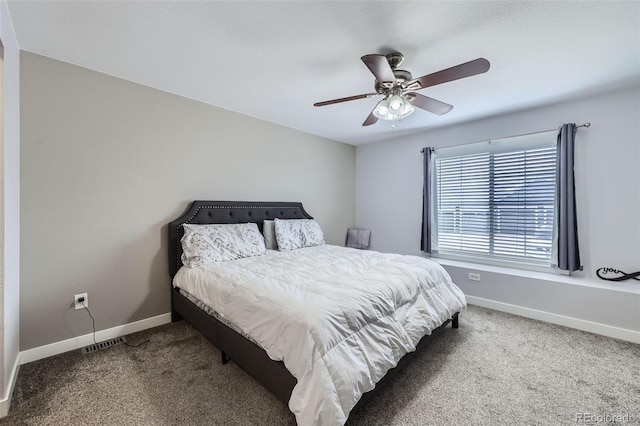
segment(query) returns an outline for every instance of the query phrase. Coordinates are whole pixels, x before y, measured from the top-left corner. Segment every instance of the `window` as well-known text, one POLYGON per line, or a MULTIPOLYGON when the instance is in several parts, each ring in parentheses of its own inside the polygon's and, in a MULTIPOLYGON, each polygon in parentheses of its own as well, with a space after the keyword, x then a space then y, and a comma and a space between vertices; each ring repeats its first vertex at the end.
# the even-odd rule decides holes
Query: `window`
POLYGON ((436 149, 432 157, 431 172, 433 217, 432 230, 432 247, 437 256, 456 258, 462 257, 483 263, 499 263, 515 262, 548 267, 551 263, 556 199, 556 132, 530 135, 447 148, 436 149))

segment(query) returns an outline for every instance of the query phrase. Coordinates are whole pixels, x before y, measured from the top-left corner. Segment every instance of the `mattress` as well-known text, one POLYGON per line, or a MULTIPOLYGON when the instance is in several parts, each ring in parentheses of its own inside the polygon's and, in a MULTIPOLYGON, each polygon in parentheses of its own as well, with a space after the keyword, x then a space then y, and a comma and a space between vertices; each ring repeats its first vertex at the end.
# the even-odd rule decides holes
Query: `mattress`
POLYGON ((216 319, 226 326, 228 327, 248 340, 260 347, 260 343, 254 340, 251 336, 246 333, 239 327, 226 318, 221 315, 216 311, 212 308, 183 289, 179 289, 180 294, 196 305, 197 307, 216 319))
POLYGON ((288 404, 299 425, 340 425, 345 423, 351 410, 363 394, 374 388, 376 383, 407 353, 414 350, 419 340, 466 307, 465 297, 440 265, 421 257, 379 253, 327 245, 284 252, 270 251, 265 255, 206 265, 195 268, 182 267, 175 276, 173 285, 192 295, 262 347, 273 360, 282 361, 297 381, 288 404))

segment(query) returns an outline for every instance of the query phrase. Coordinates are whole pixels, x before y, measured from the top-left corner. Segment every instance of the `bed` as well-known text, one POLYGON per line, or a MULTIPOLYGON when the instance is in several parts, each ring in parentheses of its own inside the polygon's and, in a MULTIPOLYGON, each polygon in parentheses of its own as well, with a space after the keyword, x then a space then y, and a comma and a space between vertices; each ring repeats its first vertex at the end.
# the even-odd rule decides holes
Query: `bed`
MULTIPOLYGON (((185 277, 200 282, 211 281, 222 273, 235 277, 250 274, 261 274, 288 262, 292 271, 304 275, 305 262, 310 262, 310 269, 323 262, 332 265, 331 269, 347 268, 352 261, 364 271, 373 270, 371 265, 380 264, 392 269, 390 275, 399 269, 407 269, 407 274, 413 274, 428 261, 419 257, 390 255, 332 246, 323 245, 287 252, 268 251, 266 255, 247 260, 241 259, 201 268, 183 268, 181 239, 186 225, 255 223, 262 233, 264 220, 287 219, 314 219, 304 209, 301 203, 283 202, 254 202, 194 201, 183 215, 169 224, 169 258, 170 274, 173 279, 171 294, 172 321, 185 319, 220 350, 223 364, 232 360, 284 402, 288 403, 299 424, 344 424, 350 414, 369 399, 425 346, 451 322, 453 328, 458 328, 458 313, 466 304, 461 291, 451 283, 447 274, 437 264, 429 274, 436 275, 440 293, 446 293, 445 313, 427 314, 431 307, 419 305, 415 296, 409 296, 411 313, 402 315, 409 317, 422 309, 425 318, 438 318, 437 323, 408 327, 409 334, 421 332, 419 336, 410 336, 414 341, 402 343, 408 353, 395 353, 400 351, 393 348, 394 364, 384 367, 382 372, 376 362, 368 360, 375 357, 363 350, 356 356, 342 350, 343 340, 318 355, 314 352, 309 357, 320 372, 316 376, 329 376, 330 384, 318 381, 302 356, 297 362, 264 337, 270 332, 264 324, 252 326, 254 311, 274 308, 269 304, 257 303, 254 309, 243 299, 239 306, 236 302, 213 309, 209 306, 216 304, 195 286, 186 291, 185 277), (360 383, 350 385, 358 389, 344 397, 339 390, 350 373, 335 372, 330 362, 323 359, 333 356, 340 357, 336 362, 340 365, 358 356, 374 366, 365 374, 376 380, 372 383, 363 383, 362 374, 353 377, 360 383), (335 395, 325 396, 324 391, 316 390, 336 387, 335 395), (309 410, 304 407, 317 404, 309 410), (301 372, 310 371, 308 377, 301 372)), ((333 275, 327 272, 327 280, 321 284, 333 290, 324 292, 323 297, 336 297, 321 309, 330 311, 335 304, 340 304, 340 285, 330 286, 333 275)), ((356 339, 382 340, 376 338, 375 329, 368 326, 357 328, 356 339)), ((344 269, 340 274, 350 277, 357 288, 360 273, 351 274, 344 269)), ((294 326, 283 325, 291 336, 301 335, 294 326)), ((280 278, 269 277, 259 288, 273 281, 278 287, 280 278)), ((365 285, 372 287, 377 278, 372 275, 365 285)), ((314 269, 313 277, 324 274, 323 269, 314 269)), ((248 275, 244 282, 254 282, 254 275, 248 275)), ((336 311, 338 316, 346 309, 341 305, 336 311)), ((285 269, 283 281, 287 280, 290 271, 285 269)), ((368 288, 363 285, 359 291, 366 292, 368 288)), ((444 304, 439 296, 435 304, 444 304)), ((266 298, 268 294, 251 297, 266 298)), ((380 315, 373 312, 360 315, 380 315)), ((308 346, 318 346, 312 340, 308 346)), ((267 317, 275 312, 265 311, 267 317)), ((374 346, 387 343, 373 342, 374 346)), ((349 299, 358 299, 345 293, 349 299)), ((310 306, 323 306, 315 303, 310 306)))

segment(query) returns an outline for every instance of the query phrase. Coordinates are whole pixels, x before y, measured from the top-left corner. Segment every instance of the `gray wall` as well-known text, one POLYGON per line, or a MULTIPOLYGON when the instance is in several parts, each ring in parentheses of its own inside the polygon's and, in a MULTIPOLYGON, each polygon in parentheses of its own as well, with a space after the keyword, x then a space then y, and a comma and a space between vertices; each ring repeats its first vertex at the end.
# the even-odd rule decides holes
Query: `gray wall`
MULTIPOLYGON (((585 270, 572 280, 563 280, 548 273, 545 279, 534 278, 534 274, 523 277, 512 274, 507 270, 485 270, 480 283, 468 282, 468 272, 476 270, 474 266, 447 266, 454 279, 468 295, 593 322, 640 331, 640 285, 636 281, 606 286, 594 276, 598 267, 613 267, 628 272, 640 270, 640 140, 640 89, 635 86, 625 89, 473 122, 441 128, 425 133, 357 147, 356 174, 356 225, 372 229, 372 249, 419 255, 422 193, 422 157, 419 151, 424 146, 440 147, 556 128, 565 122, 592 123, 592 127, 578 129, 576 153, 577 202, 580 213, 578 218, 581 252, 585 270)), ((433 116, 424 120, 438 120, 433 116)))
POLYGON ((300 201, 319 222, 329 243, 343 244, 347 227, 355 223, 355 147, 317 137, 23 51, 21 57, 22 146, 21 169, 21 282, 20 347, 25 350, 91 332, 91 323, 86 313, 71 308, 74 293, 88 292, 89 304, 99 330, 170 312, 170 280, 168 274, 166 224, 182 213, 193 199, 232 200, 300 201))

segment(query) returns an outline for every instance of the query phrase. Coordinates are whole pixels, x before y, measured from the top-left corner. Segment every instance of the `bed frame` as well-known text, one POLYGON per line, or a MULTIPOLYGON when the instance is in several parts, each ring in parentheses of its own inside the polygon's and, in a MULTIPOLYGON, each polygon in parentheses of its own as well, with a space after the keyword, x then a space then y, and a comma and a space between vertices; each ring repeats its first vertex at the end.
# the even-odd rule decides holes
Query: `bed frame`
MULTIPOLYGON (((292 390, 297 381, 285 367, 283 362, 271 360, 263 349, 202 310, 171 286, 172 321, 185 320, 195 327, 199 332, 221 351, 223 364, 232 360, 280 399, 288 405, 292 390)), ((180 241, 184 232, 182 224, 225 224, 253 222, 257 224, 262 232, 262 220, 285 219, 312 219, 300 203, 285 202, 194 201, 183 215, 168 225, 169 237, 169 268, 172 279, 181 266, 182 245, 180 241)), ((451 321, 453 328, 458 328, 458 313, 451 318, 418 343, 417 350, 408 354, 378 382, 375 389, 364 394, 352 412, 362 405, 369 399, 423 348, 435 336, 442 332, 446 325, 451 321)))

